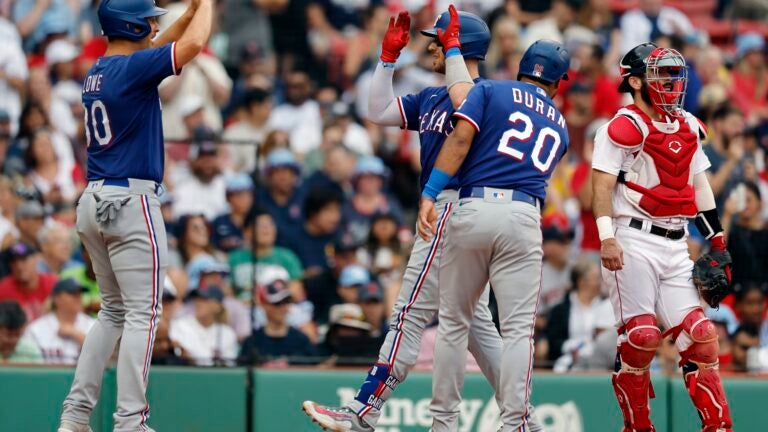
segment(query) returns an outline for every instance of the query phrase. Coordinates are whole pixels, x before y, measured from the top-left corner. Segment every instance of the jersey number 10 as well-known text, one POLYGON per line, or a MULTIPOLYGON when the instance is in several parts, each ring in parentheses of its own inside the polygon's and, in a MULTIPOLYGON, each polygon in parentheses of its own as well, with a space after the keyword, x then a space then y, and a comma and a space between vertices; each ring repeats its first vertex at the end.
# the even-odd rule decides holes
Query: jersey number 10
MULTIPOLYGON (((501 153, 521 162, 525 157, 525 153, 513 147, 513 144, 517 141, 527 143, 534 133, 534 127, 533 122, 527 114, 518 111, 511 113, 508 119, 511 124, 517 126, 522 122, 522 128, 513 128, 509 129, 501 136, 497 150, 501 153)), ((533 149, 530 155, 533 164, 535 168, 542 172, 548 172, 556 156, 561 142, 561 138, 558 132, 549 127, 544 127, 538 131, 533 149), (544 161, 541 160, 546 141, 551 141, 551 147, 544 161)))
POLYGON ((90 146, 92 142, 92 134, 99 146, 105 146, 110 144, 113 137, 110 124, 109 117, 107 113, 106 107, 102 101, 98 100, 94 100, 91 104, 90 111, 86 105, 84 115, 86 139, 87 146, 90 146), (90 132, 92 128, 93 133, 90 132))

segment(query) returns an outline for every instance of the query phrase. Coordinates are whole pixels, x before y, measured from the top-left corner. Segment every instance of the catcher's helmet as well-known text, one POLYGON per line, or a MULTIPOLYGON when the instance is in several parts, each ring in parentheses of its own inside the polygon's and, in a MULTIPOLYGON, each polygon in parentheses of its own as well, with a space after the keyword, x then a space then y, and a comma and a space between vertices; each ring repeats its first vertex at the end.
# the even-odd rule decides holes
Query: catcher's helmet
POLYGON ((564 45, 558 42, 550 40, 538 40, 525 51, 519 65, 518 80, 521 76, 525 76, 549 83, 554 83, 561 79, 568 80, 567 72, 570 65, 570 56, 564 45))
MULTIPOLYGON (((460 37, 461 51, 464 58, 484 60, 491 40, 491 34, 488 25, 479 17, 469 12, 459 11, 460 37)), ((446 30, 450 20, 450 13, 447 11, 439 15, 432 29, 421 30, 422 34, 429 37, 437 38, 437 29, 446 30)))
POLYGON ((617 91, 630 93, 632 89, 628 82, 629 76, 643 76, 646 72, 647 60, 652 51, 656 49, 657 45, 651 42, 647 42, 636 46, 624 55, 620 62, 620 74, 623 79, 617 91))
POLYGON ((122 38, 134 41, 138 41, 146 37, 151 32, 151 27, 147 19, 151 17, 156 17, 166 14, 167 10, 157 7, 154 0, 103 0, 100 5, 98 11, 98 16, 102 31, 105 36, 122 38))

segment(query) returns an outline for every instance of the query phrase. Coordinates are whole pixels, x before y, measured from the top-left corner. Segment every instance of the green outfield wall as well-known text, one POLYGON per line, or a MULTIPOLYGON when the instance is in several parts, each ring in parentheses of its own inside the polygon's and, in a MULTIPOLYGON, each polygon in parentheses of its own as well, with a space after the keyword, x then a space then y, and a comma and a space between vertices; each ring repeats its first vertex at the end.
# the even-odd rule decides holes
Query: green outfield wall
MULTIPOLYGON (((299 409, 305 398, 336 405, 352 399, 365 371, 311 370, 254 370, 249 388, 248 370, 241 368, 218 369, 174 368, 154 367, 151 372, 149 394, 152 410, 150 425, 160 432, 292 432, 316 430, 299 409), (251 414, 252 430, 247 430, 249 409, 251 414)), ((621 416, 613 396, 609 375, 557 375, 541 373, 534 375, 532 399, 547 432, 617 432, 621 430, 621 416)), ((54 432, 63 399, 71 383, 73 370, 60 368, 7 368, 0 368, 0 432, 54 432)), ((377 432, 427 431, 430 425, 429 402, 431 391, 431 374, 414 373, 396 392, 396 396, 386 405, 377 432)), ((768 432, 768 379, 728 378, 725 383, 735 420, 734 431, 739 432, 768 432)), ((654 383, 656 397, 652 402, 652 413, 658 432, 699 432, 698 419, 680 379, 656 377, 654 383)), ((494 432, 498 429, 498 410, 489 387, 481 375, 469 374, 466 380, 460 423, 461 431, 494 432)), ((101 398, 93 417, 92 426, 95 432, 111 431, 111 417, 116 401, 115 370, 109 370, 105 375, 101 398)))

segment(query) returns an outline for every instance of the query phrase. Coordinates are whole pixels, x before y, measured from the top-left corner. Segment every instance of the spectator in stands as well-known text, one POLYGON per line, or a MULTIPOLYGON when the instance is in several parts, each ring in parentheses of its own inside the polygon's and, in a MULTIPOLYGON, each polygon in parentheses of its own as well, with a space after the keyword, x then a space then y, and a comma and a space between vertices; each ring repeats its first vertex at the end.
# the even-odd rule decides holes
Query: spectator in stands
POLYGON ((194 213, 203 214, 207 220, 212 220, 227 211, 227 203, 225 197, 226 187, 221 165, 220 152, 219 146, 215 143, 216 137, 210 130, 200 129, 196 133, 189 155, 189 169, 178 168, 174 173, 172 180, 174 185, 173 194, 174 198, 173 207, 174 215, 179 216, 194 213))
POLYGON ((368 156, 359 158, 352 179, 354 187, 354 193, 350 200, 346 202, 342 210, 345 233, 350 236, 355 242, 362 243, 367 241, 370 232, 371 222, 374 215, 378 213, 389 213, 397 220, 399 228, 403 223, 403 212, 398 202, 385 192, 386 183, 389 177, 389 171, 381 159, 377 157, 368 156))
POLYGON ((273 219, 277 225, 278 244, 284 243, 284 237, 297 229, 302 225, 302 204, 303 198, 300 188, 300 166, 291 152, 286 149, 276 149, 267 156, 265 168, 265 184, 258 191, 257 201, 259 205, 272 215, 273 219))
POLYGON ((763 202, 759 188, 756 183, 746 182, 737 186, 730 195, 724 207, 722 220, 724 231, 727 236, 728 249, 733 259, 732 270, 733 283, 740 283, 744 284, 754 282, 759 284, 768 283, 768 269, 765 264, 768 260, 768 227, 763 217, 763 202))
POLYGON ((19 236, 19 230, 13 223, 17 201, 13 191, 11 182, 6 176, 0 176, 0 250, 3 250, 10 246, 19 236))
POLYGON ((65 39, 57 39, 48 44, 45 50, 45 61, 50 69, 54 95, 62 99, 67 100, 67 94, 74 86, 77 95, 82 92, 82 85, 76 82, 76 61, 80 53, 78 48, 72 43, 65 39))
POLYGON ((308 300, 314 305, 314 320, 319 324, 327 323, 329 310, 332 305, 340 303, 341 301, 337 293, 337 288, 340 275, 343 269, 353 264, 358 263, 358 253, 359 245, 345 238, 337 238, 333 245, 333 252, 332 267, 324 270, 316 275, 310 276, 305 279, 305 288, 308 300))
POLYGON ((527 26, 525 34, 522 48, 526 49, 536 41, 542 39, 547 39, 556 41, 561 43, 565 42, 565 34, 569 28, 575 23, 577 17, 577 13, 584 4, 584 0, 552 0, 549 12, 542 18, 532 22, 527 26))
POLYGON ((251 177, 244 173, 237 173, 226 176, 226 198, 229 205, 229 212, 221 215, 213 220, 212 227, 212 241, 215 247, 224 252, 229 252, 242 247, 244 243, 243 232, 245 221, 254 201, 254 186, 251 177))
POLYGON ((573 233, 568 225, 567 219, 563 216, 552 216, 542 222, 543 232, 543 252, 544 260, 542 272, 542 279, 539 309, 539 315, 547 315, 553 306, 561 302, 571 284, 571 271, 570 252, 573 233))
POLYGON ((84 185, 82 179, 78 179, 78 185, 75 184, 74 166, 59 160, 53 146, 51 132, 45 129, 39 129, 33 134, 28 148, 25 155, 26 166, 30 169, 28 176, 29 180, 42 194, 46 203, 58 204, 64 202, 73 202, 84 185))
POLYGON ((760 346, 759 345, 758 328, 753 325, 743 324, 732 334, 730 340, 732 348, 732 355, 731 370, 743 372, 748 371, 748 355, 749 351, 760 346))
POLYGON ((384 291, 380 283, 373 278, 368 284, 359 286, 358 299, 358 303, 362 308, 365 321, 371 326, 370 336, 378 339, 383 342, 388 330, 388 316, 384 296, 384 291))
POLYGON ((61 223, 54 222, 40 229, 38 236, 38 244, 40 245, 41 259, 38 263, 38 271, 58 275, 63 271, 78 265, 78 263, 72 259, 72 238, 69 229, 61 223))
POLYGON ((210 130, 212 134, 215 134, 208 123, 206 123, 204 105, 203 99, 195 95, 184 96, 180 99, 178 113, 181 118, 183 126, 182 134, 174 138, 177 140, 186 139, 190 139, 194 141, 196 132, 200 130, 210 130))
POLYGON ((22 108, 22 96, 26 89, 26 81, 28 77, 27 62, 21 47, 21 41, 16 26, 0 15, 0 45, 2 49, 0 53, 0 110, 5 112, 9 118, 11 135, 15 136, 19 130, 19 120, 22 108))
POLYGON ((270 117, 273 102, 271 92, 260 88, 248 90, 243 99, 244 114, 242 119, 228 126, 223 132, 223 140, 231 142, 228 146, 228 164, 231 170, 236 171, 252 172, 256 167, 256 157, 258 148, 264 141, 269 130, 267 124, 270 117))
POLYGON ((16 207, 15 221, 19 231, 19 239, 29 245, 37 245, 37 235, 44 225, 45 216, 45 212, 41 204, 37 201, 25 201, 16 207))
POLYGON ((344 267, 340 274, 336 291, 341 303, 359 303, 360 299, 359 295, 362 289, 368 286, 371 281, 371 276, 368 270, 362 265, 353 264, 344 267))
POLYGON ((30 52, 38 50, 40 45, 44 43, 50 35, 63 34, 74 35, 76 22, 75 18, 79 13, 79 3, 73 3, 51 0, 19 0, 14 3, 12 17, 17 26, 20 34, 24 39, 25 51, 30 52))
POLYGON ((305 154, 319 145, 321 141, 322 127, 322 122, 317 102, 311 99, 313 89, 313 85, 308 74, 301 71, 295 71, 288 74, 285 80, 286 92, 286 102, 277 106, 272 111, 269 124, 273 128, 284 131, 290 134, 291 149, 301 160, 305 154))
POLYGON ((25 312, 17 302, 12 300, 0 302, 0 364, 11 363, 43 363, 43 358, 42 353, 35 343, 23 335, 27 319, 25 312))
POLYGON ((0 174, 7 172, 6 162, 7 158, 7 153, 10 146, 13 135, 11 129, 11 119, 8 113, 4 108, 0 107, 0 174))
POLYGON ((687 16, 675 8, 664 6, 662 0, 640 0, 638 8, 627 11, 620 19, 621 43, 620 56, 641 43, 655 40, 661 35, 674 35, 683 36, 693 32, 694 28, 687 16))
POLYGON ((61 271, 60 276, 63 279, 75 279, 81 286, 85 287, 85 291, 81 295, 86 313, 94 315, 100 310, 101 302, 100 290, 96 278, 91 257, 84 245, 81 244, 80 250, 80 254, 83 264, 81 265, 74 265, 61 271))
POLYGON ((210 259, 216 253, 210 243, 210 234, 208 225, 205 217, 199 214, 195 215, 190 214, 180 217, 176 226, 176 233, 175 233, 177 245, 176 249, 169 251, 169 274, 180 289, 185 289, 189 284, 187 279, 187 275, 192 264, 198 260, 210 259))
POLYGON ((766 309, 766 295, 763 286, 753 283, 748 284, 735 287, 735 295, 734 310, 740 321, 741 325, 750 325, 759 328, 762 323, 764 314, 766 309))
POLYGON ((370 135, 364 127, 354 121, 349 105, 340 101, 335 103, 331 106, 329 124, 335 126, 339 127, 342 134, 342 144, 347 148, 360 155, 372 155, 374 150, 370 135))
POLYGON ((302 332, 290 325, 288 318, 290 306, 293 302, 291 293, 286 283, 280 279, 268 284, 259 287, 258 296, 266 317, 266 323, 244 341, 238 360, 240 364, 250 365, 276 359, 280 357, 311 357, 315 355, 315 350, 309 338, 302 332))
MULTIPOLYGON (((278 283, 285 285, 291 290, 291 285, 289 273, 286 269, 276 264, 258 264, 254 290, 255 294, 256 306, 253 317, 253 329, 257 329, 266 324, 267 318, 263 308, 259 305, 261 300, 258 296, 260 289, 271 284, 278 283)), ((318 329, 313 319, 315 305, 307 300, 301 300, 297 301, 295 293, 291 291, 292 301, 288 309, 287 324, 301 331, 309 338, 312 343, 316 342, 318 338, 318 329)))
POLYGON ((366 249, 369 266, 373 274, 379 278, 384 286, 388 286, 393 283, 398 283, 401 275, 401 267, 405 261, 398 232, 399 232, 398 220, 390 213, 376 213, 371 220, 371 227, 369 237, 366 244, 366 249))
POLYGON ((151 365, 174 366, 186 366, 190 364, 188 360, 182 357, 182 349, 172 341, 169 335, 170 322, 162 318, 158 323, 153 346, 151 365))
POLYGON ((26 331, 26 335, 37 344, 43 354, 45 364, 56 364, 75 365, 88 332, 95 322, 95 320, 83 312, 81 293, 86 290, 73 279, 61 279, 55 285, 52 292, 52 311, 45 315, 31 322, 26 331))
POLYGON ((15 300, 21 305, 27 315, 28 320, 32 321, 42 316, 45 310, 45 303, 51 293, 56 280, 56 276, 48 273, 38 273, 37 268, 38 254, 34 247, 22 242, 17 242, 6 251, 10 266, 11 274, 0 280, 0 301, 7 300, 15 300))
POLYGON ((170 339, 182 349, 182 357, 199 366, 234 365, 238 350, 237 338, 233 329, 228 325, 224 323, 224 309, 222 305, 224 295, 221 289, 215 286, 209 286, 204 289, 193 290, 188 294, 188 298, 194 300, 194 314, 178 318, 171 323, 169 333, 170 339))
POLYGON ((224 0, 221 5, 222 14, 220 18, 220 29, 227 33, 228 41, 228 49, 224 58, 226 66, 236 66, 244 49, 249 45, 254 44, 262 54, 270 63, 274 63, 274 58, 272 38, 273 30, 270 25, 266 6, 272 2, 254 1, 244 2, 237 0, 224 0))
MULTIPOLYGON (((44 65, 40 65, 30 68, 27 97, 30 102, 38 103, 44 110, 50 123, 51 128, 56 132, 62 133, 67 140, 75 139, 78 129, 77 123, 81 119, 75 119, 67 102, 62 99, 57 95, 53 94, 49 73, 49 69, 44 65)), ((62 148, 55 144, 60 157, 62 150, 67 152, 67 156, 62 162, 68 164, 72 164, 72 147, 62 148)))
POLYGON ((489 78, 500 80, 512 80, 516 79, 519 66, 519 61, 522 56, 523 50, 521 46, 521 32, 520 25, 513 19, 505 16, 498 19, 495 23, 492 30, 492 39, 486 57, 485 63, 492 72, 489 78))
POLYGON ((371 336, 371 325, 365 321, 363 310, 358 304, 346 303, 332 306, 329 313, 329 327, 325 341, 319 348, 320 354, 331 357, 331 363, 337 365, 362 364, 370 361, 377 356, 379 348, 379 339, 371 336))
POLYGON ((582 261, 573 266, 571 273, 571 284, 572 288, 559 304, 555 305, 551 310, 546 331, 549 348, 549 360, 555 362, 555 369, 561 371, 568 370, 580 355, 592 352, 597 329, 595 325, 599 315, 612 315, 611 304, 601 297, 600 276, 600 269, 598 264, 593 261, 582 261))
POLYGON ((362 14, 362 31, 357 32, 347 39, 348 44, 344 55, 341 78, 336 80, 344 89, 350 88, 360 73, 375 64, 378 58, 381 41, 388 26, 389 12, 384 4, 375 1, 370 3, 362 14))
POLYGON ((708 174, 709 180, 718 203, 718 209, 722 207, 732 187, 740 181, 743 175, 741 161, 744 155, 744 140, 743 133, 745 125, 743 113, 729 105, 725 104, 715 110, 712 115, 711 123, 709 127, 709 145, 705 146, 704 150, 711 164, 708 174))
POLYGON ((330 126, 325 128, 324 133, 324 140, 327 135, 334 134, 338 135, 332 140, 334 140, 322 154, 323 159, 322 168, 316 171, 305 180, 306 185, 310 185, 314 188, 321 188, 334 190, 340 196, 346 195, 352 189, 350 182, 356 163, 356 157, 353 152, 346 147, 341 142, 341 132, 336 126, 330 126))
POLYGON ((236 293, 241 294, 251 287, 254 279, 253 272, 254 261, 258 262, 258 265, 278 265, 286 270, 288 274, 287 280, 295 301, 299 302, 305 299, 304 289, 302 284, 303 268, 301 262, 296 254, 290 250, 275 245, 277 230, 273 217, 261 208, 255 208, 245 219, 244 229, 245 242, 244 247, 230 252, 229 257, 229 264, 232 271, 232 280, 236 293), (252 256, 255 249, 256 259, 252 256))
POLYGON ((604 118, 600 118, 592 121, 587 127, 585 133, 585 139, 580 161, 576 165, 571 177, 571 194, 578 202, 580 211, 579 218, 581 240, 579 246, 582 256, 600 263, 600 242, 596 223, 591 207, 592 194, 591 163, 594 146, 594 140, 597 130, 608 121, 604 118))
POLYGON ((734 104, 747 116, 753 121, 762 118, 768 118, 768 65, 765 58, 765 38, 759 33, 750 32, 739 35, 736 40, 737 62, 732 73, 733 84, 730 93, 730 97, 734 104))

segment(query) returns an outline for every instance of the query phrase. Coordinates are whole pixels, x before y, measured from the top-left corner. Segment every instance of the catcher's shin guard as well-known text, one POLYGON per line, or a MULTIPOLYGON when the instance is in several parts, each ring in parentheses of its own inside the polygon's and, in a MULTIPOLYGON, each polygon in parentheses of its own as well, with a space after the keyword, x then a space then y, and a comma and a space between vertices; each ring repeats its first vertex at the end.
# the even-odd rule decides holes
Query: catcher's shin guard
POLYGON ((695 309, 686 316, 681 325, 692 341, 692 345, 681 354, 681 362, 685 384, 694 405, 698 411, 702 422, 702 432, 714 432, 729 431, 732 426, 729 407, 722 384, 718 368, 718 346, 716 329, 705 315, 701 309, 695 309))
POLYGON ((619 331, 627 334, 618 349, 615 371, 612 382, 616 396, 624 418, 625 432, 651 432, 655 431, 650 418, 649 398, 654 398, 654 394, 650 379, 649 367, 653 357, 661 342, 661 333, 657 326, 655 317, 651 315, 642 315, 630 319, 619 331))

